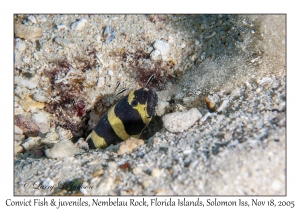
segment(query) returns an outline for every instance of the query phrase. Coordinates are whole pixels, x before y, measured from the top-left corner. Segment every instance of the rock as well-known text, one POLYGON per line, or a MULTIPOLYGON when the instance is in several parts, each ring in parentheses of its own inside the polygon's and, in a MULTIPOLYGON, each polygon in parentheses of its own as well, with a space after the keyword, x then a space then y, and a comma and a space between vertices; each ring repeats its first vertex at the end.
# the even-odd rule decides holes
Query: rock
POLYGON ((109 195, 110 192, 114 185, 114 179, 112 177, 108 177, 102 181, 99 186, 95 189, 97 191, 95 192, 94 193, 94 194, 101 195, 109 195))
POLYGON ((76 45, 74 43, 67 39, 59 38, 61 37, 56 37, 54 41, 58 44, 64 47, 67 47, 72 48, 76 45))
POLYGON ((23 130, 19 127, 16 125, 14 127, 14 133, 17 134, 22 135, 23 134, 23 130))
POLYGON ((14 134, 14 140, 18 142, 21 142, 25 140, 25 135, 21 134, 14 134))
POLYGON ((34 26, 27 26, 20 24, 16 24, 15 27, 15 37, 22 38, 23 38, 32 42, 34 42, 40 38, 43 34, 42 33, 42 29, 38 27, 34 26))
POLYGON ((18 127, 22 129, 24 134, 27 136, 32 137, 38 136, 40 129, 38 125, 31 119, 27 116, 22 115, 19 115, 15 116, 15 123, 18 127))
POLYGON ((20 62, 21 62, 21 53, 17 50, 15 50, 14 55, 14 61, 16 64, 20 62))
POLYGON ((113 76, 113 74, 114 74, 112 70, 108 70, 108 74, 109 76, 113 76))
POLYGON ((151 173, 151 177, 152 176, 156 178, 160 177, 161 173, 159 169, 158 168, 154 168, 151 173))
POLYGON ((16 48, 19 52, 23 52, 26 48, 26 46, 25 42, 18 41, 17 43, 16 41, 16 48))
POLYGON ((118 166, 116 162, 112 161, 109 161, 108 164, 108 171, 115 172, 113 171, 117 170, 118 166))
POLYGON ((15 101, 14 108, 14 112, 16 116, 19 115, 24 114, 24 109, 21 107, 23 106, 21 106, 17 103, 15 101))
POLYGON ((157 116, 161 116, 165 114, 169 106, 169 102, 164 101, 160 101, 159 99, 156 109, 156 114, 157 116))
POLYGON ((45 190, 47 186, 48 188, 52 186, 54 186, 54 181, 52 180, 48 177, 49 178, 47 178, 43 181, 42 186, 45 187, 45 190))
POLYGON ((42 102, 43 103, 47 101, 48 99, 48 98, 45 94, 44 92, 38 91, 40 92, 36 92, 33 96, 33 99, 39 102, 42 102))
POLYGON ((226 108, 228 107, 226 106, 228 106, 230 101, 227 99, 225 99, 217 110, 217 112, 221 112, 222 111, 226 108))
POLYGON ((140 167, 137 167, 133 168, 133 172, 136 176, 137 175, 142 173, 142 168, 140 167))
POLYGON ((31 77, 30 79, 25 78, 21 76, 16 76, 15 79, 15 84, 17 84, 21 86, 25 87, 31 90, 31 89, 35 89, 38 85, 38 76, 31 77))
POLYGON ((31 60, 30 58, 25 56, 25 57, 22 58, 22 61, 25 63, 29 64, 31 60))
POLYGON ((93 177, 97 177, 103 175, 104 173, 103 169, 101 168, 96 170, 95 170, 92 175, 93 177))
POLYGON ((199 120, 202 116, 198 109, 197 108, 193 108, 188 111, 184 112, 178 112, 167 114, 162 117, 163 124, 166 129, 171 132, 182 132, 185 130, 186 130, 195 124, 195 122, 199 120))
POLYGON ((159 50, 153 50, 150 55, 151 59, 154 60, 158 60, 160 58, 161 54, 159 50))
POLYGON ((48 158, 62 158, 72 156, 76 153, 77 150, 74 144, 70 141, 66 139, 55 144, 53 148, 49 149, 46 150, 45 153, 48 158))
POLYGON ((26 95, 23 101, 20 102, 20 105, 22 105, 22 108, 27 112, 33 112, 40 109, 43 109, 45 105, 44 103, 38 102, 34 100, 33 101, 29 95, 26 95))
POLYGON ((41 140, 41 142, 49 147, 53 147, 54 145, 55 144, 59 142, 59 137, 58 133, 57 133, 55 128, 51 127, 53 128, 50 128, 50 130, 46 135, 46 137, 41 140))
POLYGON ((101 35, 100 34, 96 34, 94 37, 98 43, 99 42, 101 41, 101 35))
POLYGON ((153 186, 153 181, 151 180, 146 180, 148 179, 144 180, 142 183, 142 186, 146 189, 151 186, 153 186))
POLYGON ((150 53, 149 54, 155 49, 151 46, 147 49, 146 53, 150 53))
POLYGON ((67 139, 69 140, 70 139, 74 136, 73 135, 71 131, 72 130, 67 130, 63 128, 58 126, 56 129, 58 134, 59 134, 59 140, 61 141, 67 139))
POLYGON ((163 189, 158 189, 155 191, 155 195, 167 195, 166 191, 163 189))
POLYGON ((127 154, 131 152, 137 147, 139 147, 139 146, 144 144, 144 141, 141 139, 137 139, 133 137, 130 137, 129 139, 121 143, 119 149, 117 153, 119 154, 117 155, 120 155, 127 154))
POLYGON ((212 100, 208 95, 205 99, 206 105, 210 112, 214 112, 216 109, 215 103, 214 100, 212 100))
POLYGON ((31 14, 28 18, 28 20, 32 21, 31 22, 36 24, 37 23, 36 18, 32 15, 31 14))
POLYGON ((38 148, 34 148, 29 152, 33 155, 42 157, 40 156, 44 156, 44 153, 42 149, 38 148))
POLYGON ((279 192, 282 190, 282 185, 280 181, 278 180, 274 180, 276 181, 273 181, 271 186, 274 191, 279 192))
POLYGON ((105 78, 103 77, 99 77, 97 85, 97 87, 103 87, 105 84, 105 78))
POLYGON ((167 60, 167 55, 169 51, 170 47, 169 43, 165 42, 161 40, 157 40, 154 44, 154 46, 153 44, 154 49, 159 50, 161 54, 163 60, 167 60))
POLYGON ((37 124, 41 133, 47 133, 49 130, 50 129, 49 114, 43 111, 40 111, 36 113, 32 116, 33 121, 37 124))
POLYGON ((25 149, 26 150, 28 151, 34 148, 35 147, 37 147, 41 145, 41 137, 28 137, 24 143, 22 145, 25 149))
POLYGON ((70 27, 71 27, 72 31, 73 30, 79 31, 82 30, 87 21, 86 19, 81 19, 77 21, 72 23, 70 27))
POLYGON ((66 25, 65 24, 61 24, 56 26, 58 30, 65 29, 66 27, 66 25))
POLYGON ((14 153, 17 154, 18 153, 22 153, 24 150, 24 148, 16 142, 14 144, 14 153))
POLYGON ((80 138, 75 144, 76 147, 81 149, 88 150, 89 148, 88 143, 83 139, 85 138, 80 138))
POLYGON ((114 39, 116 34, 114 28, 113 28, 110 26, 106 26, 106 27, 103 34, 104 40, 105 43, 108 44, 114 39))

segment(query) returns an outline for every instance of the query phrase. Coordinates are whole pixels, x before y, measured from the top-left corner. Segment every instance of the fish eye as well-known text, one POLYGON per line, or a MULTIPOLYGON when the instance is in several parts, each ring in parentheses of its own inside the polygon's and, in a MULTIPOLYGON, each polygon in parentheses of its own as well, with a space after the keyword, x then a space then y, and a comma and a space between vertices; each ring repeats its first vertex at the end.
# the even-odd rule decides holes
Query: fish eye
POLYGON ((134 107, 138 105, 138 101, 135 99, 133 99, 131 103, 132 106, 134 107))

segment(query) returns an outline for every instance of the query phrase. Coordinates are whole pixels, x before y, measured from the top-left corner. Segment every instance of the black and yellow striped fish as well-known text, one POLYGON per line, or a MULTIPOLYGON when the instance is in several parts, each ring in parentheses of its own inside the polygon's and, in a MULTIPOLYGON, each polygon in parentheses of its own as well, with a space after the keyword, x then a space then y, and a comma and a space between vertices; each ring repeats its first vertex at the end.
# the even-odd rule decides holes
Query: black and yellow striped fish
POLYGON ((148 124, 151 120, 155 113, 155 108, 157 104, 158 98, 156 92, 147 86, 154 76, 153 74, 149 79, 145 87, 140 89, 131 91, 128 95, 123 98, 111 108, 102 116, 97 124, 93 130, 86 139, 89 145, 89 149, 102 148, 106 148, 112 144, 116 144, 125 140, 132 136, 138 138, 141 134, 144 129, 148 124))

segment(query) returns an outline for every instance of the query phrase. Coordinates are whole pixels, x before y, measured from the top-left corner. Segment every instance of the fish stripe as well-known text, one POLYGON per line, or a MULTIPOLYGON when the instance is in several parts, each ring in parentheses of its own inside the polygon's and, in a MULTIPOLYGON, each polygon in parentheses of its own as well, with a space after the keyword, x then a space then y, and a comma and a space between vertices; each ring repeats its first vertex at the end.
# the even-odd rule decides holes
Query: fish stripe
MULTIPOLYGON (((134 109, 128 102, 128 97, 130 96, 125 96, 120 102, 116 104, 114 110, 115 114, 121 121, 124 126, 125 130, 128 135, 132 136, 134 135, 139 136, 142 131, 146 125, 143 121, 140 114, 138 110, 134 109)), ((129 94, 130 95, 131 95, 133 91, 129 94)))
MULTIPOLYGON (((103 116, 102 116, 100 120, 96 126, 93 131, 100 137, 104 138, 105 141, 107 145, 108 146, 112 144, 116 144, 122 142, 123 140, 116 134, 111 125, 108 119, 108 113, 107 113, 103 116)), ((109 110, 110 111, 112 108, 109 110)))

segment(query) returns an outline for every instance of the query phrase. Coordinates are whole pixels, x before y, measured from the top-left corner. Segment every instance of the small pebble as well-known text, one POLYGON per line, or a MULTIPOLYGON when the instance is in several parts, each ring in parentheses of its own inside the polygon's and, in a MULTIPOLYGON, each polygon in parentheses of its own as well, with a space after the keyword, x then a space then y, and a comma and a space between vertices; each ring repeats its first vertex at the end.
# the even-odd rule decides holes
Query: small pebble
POLYGON ((114 74, 112 70, 108 70, 108 74, 109 76, 113 76, 114 74))
POLYGON ((103 34, 104 40, 105 43, 108 44, 113 41, 114 38, 115 40, 115 36, 116 34, 114 28, 110 26, 106 26, 106 27, 103 34))
POLYGON ((200 43, 200 41, 196 39, 195 41, 195 45, 199 45, 200 43))
POLYGON ((156 109, 156 115, 159 116, 163 116, 167 111, 169 106, 169 102, 165 101, 158 101, 156 109))
POLYGON ((25 149, 26 150, 28 151, 34 148, 35 147, 36 147, 40 146, 41 142, 41 137, 28 137, 22 145, 25 149))
POLYGON ((36 92, 33 96, 33 99, 39 102, 45 102, 49 99, 45 96, 46 95, 40 92, 36 92))
POLYGON ((68 39, 64 39, 59 37, 56 37, 54 41, 58 44, 64 47, 66 47, 73 48, 75 44, 69 40, 68 39))
POLYGON ((61 141, 55 144, 53 148, 51 149, 47 149, 45 152, 46 156, 49 158, 63 158, 67 157, 72 156, 76 153, 77 150, 75 146, 71 141, 66 139, 66 140, 61 141))
POLYGON ((162 53, 158 50, 153 50, 150 55, 151 59, 154 60, 158 60, 160 58, 161 54, 162 53))
POLYGON ((117 168, 118 166, 116 162, 112 161, 111 160, 108 164, 108 168, 112 170, 118 169, 117 168))
POLYGON ((183 42, 180 47, 183 48, 187 47, 186 46, 185 42, 184 44, 183 42))
POLYGON ((114 184, 114 179, 111 177, 107 177, 107 178, 103 180, 99 186, 95 189, 97 191, 92 194, 103 195, 108 195, 114 184))
POLYGON ((18 84, 31 90, 31 89, 35 89, 38 85, 38 77, 33 77, 29 79, 19 76, 16 76, 15 79, 16 84, 18 84))
POLYGON ((87 21, 86 19, 81 19, 77 21, 72 23, 70 27, 73 31, 74 30, 78 31, 82 30, 87 21))
POLYGON ((137 139, 133 137, 130 137, 129 139, 121 143, 119 149, 117 153, 119 154, 117 155, 120 155, 127 154, 131 152, 136 148, 144 144, 144 141, 141 139, 137 139))
POLYGON ((104 173, 103 169, 101 168, 96 170, 95 170, 92 175, 93 177, 97 177, 103 175, 104 173))
POLYGON ((32 15, 31 14, 28 18, 28 20, 32 21, 31 22, 36 24, 37 23, 36 18, 32 15))
POLYGON ((142 168, 140 167, 137 167, 133 168, 133 172, 136 176, 137 175, 142 173, 142 168))
POLYGON ((98 88, 99 86, 99 88, 104 86, 105 82, 105 78, 103 77, 99 77, 97 85, 98 88))
POLYGON ((14 151, 15 154, 20 153, 22 153, 24 150, 24 148, 20 145, 15 142, 14 151))
POLYGON ((219 123, 225 118, 225 115, 220 114, 222 115, 217 115, 216 121, 219 123))
POLYGON ((170 47, 169 43, 165 42, 161 40, 157 40, 153 45, 154 49, 159 50, 163 59, 164 60, 165 60, 170 49, 170 47))
POLYGON ((271 186, 274 191, 279 192, 281 191, 282 187, 282 185, 280 181, 278 180, 274 180, 276 181, 273 181, 271 186))
POLYGON ((20 42, 16 42, 16 48, 19 52, 23 52, 26 48, 26 46, 25 42, 18 41, 20 42))
POLYGON ((161 173, 159 169, 158 168, 154 168, 151 173, 151 177, 152 176, 156 178, 160 177, 161 173))
POLYGON ((39 157, 44 156, 44 154, 42 150, 43 149, 38 148, 34 148, 31 150, 31 154, 38 156, 41 156, 39 157))
POLYGON ((64 24, 60 24, 62 25, 58 25, 56 26, 58 30, 65 29, 66 27, 66 25, 64 24))
POLYGON ((158 189, 155 191, 155 195, 167 195, 166 191, 163 189, 158 189))
POLYGON ((142 182, 143 187, 146 189, 151 186, 153 185, 153 181, 151 180, 146 180, 142 182))
POLYGON ((205 60, 206 57, 205 52, 203 52, 200 58, 201 58, 202 61, 205 60))
POLYGON ((19 127, 16 125, 14 127, 14 132, 15 134, 19 134, 22 135, 23 134, 23 130, 19 127))
POLYGON ((22 60, 23 62, 29 64, 30 62, 30 58, 28 57, 23 57, 22 60))
POLYGON ((23 131, 23 132, 26 136, 35 137, 39 135, 40 129, 38 125, 29 117, 24 115, 18 115, 16 116, 15 117, 15 124, 20 127, 23 131))
POLYGON ((233 137, 231 132, 227 132, 224 136, 225 141, 228 141, 232 140, 232 136, 233 137))
POLYGON ((89 148, 89 146, 88 143, 83 139, 85 138, 80 138, 75 144, 76 147, 79 148, 86 150, 90 149, 89 148))
POLYGON ((14 140, 18 142, 21 142, 25 140, 25 135, 21 134, 14 134, 14 140))
POLYGON ((169 43, 173 43, 175 40, 174 36, 169 35, 168 37, 168 41, 169 43))
POLYGON ((32 119, 38 126, 41 133, 47 133, 49 131, 50 127, 49 118, 49 114, 43 111, 38 111, 37 113, 33 114, 32 119))
POLYGON ((202 116, 198 109, 197 108, 193 108, 188 111, 184 112, 177 112, 164 115, 162 119, 164 127, 169 131, 172 132, 182 132, 185 130, 186 130, 196 123, 195 122, 199 120, 202 116))
POLYGON ((96 34, 94 37, 98 43, 99 42, 101 41, 101 35, 100 34, 96 34))
POLYGON ((191 56, 190 59, 193 63, 196 59, 197 57, 197 56, 195 54, 191 56))
POLYGON ((54 181, 48 177, 49 178, 47 178, 43 181, 42 186, 47 187, 54 186, 54 181))
POLYGON ((41 28, 34 26, 27 26, 20 24, 16 24, 15 27, 14 34, 15 32, 15 37, 22 38, 23 38, 32 42, 34 42, 40 38, 43 35, 42 30, 41 28))
POLYGON ((217 110, 217 112, 221 112, 222 111, 226 108, 227 108, 227 107, 229 104, 229 100, 227 99, 225 99, 217 110))
POLYGON ((56 129, 58 134, 59 134, 59 138, 61 141, 67 139, 69 140, 70 139, 74 136, 73 135, 71 131, 72 130, 65 129, 61 127, 58 126, 56 129))
POLYGON ((185 155, 188 155, 192 153, 193 153, 194 150, 192 149, 187 149, 183 151, 184 156, 185 155))
POLYGON ((151 53, 154 49, 151 45, 147 50, 146 52, 149 53, 151 53))
POLYGON ((215 104, 211 98, 212 97, 207 96, 205 99, 206 105, 210 112, 214 112, 216 109, 216 108, 215 104))

